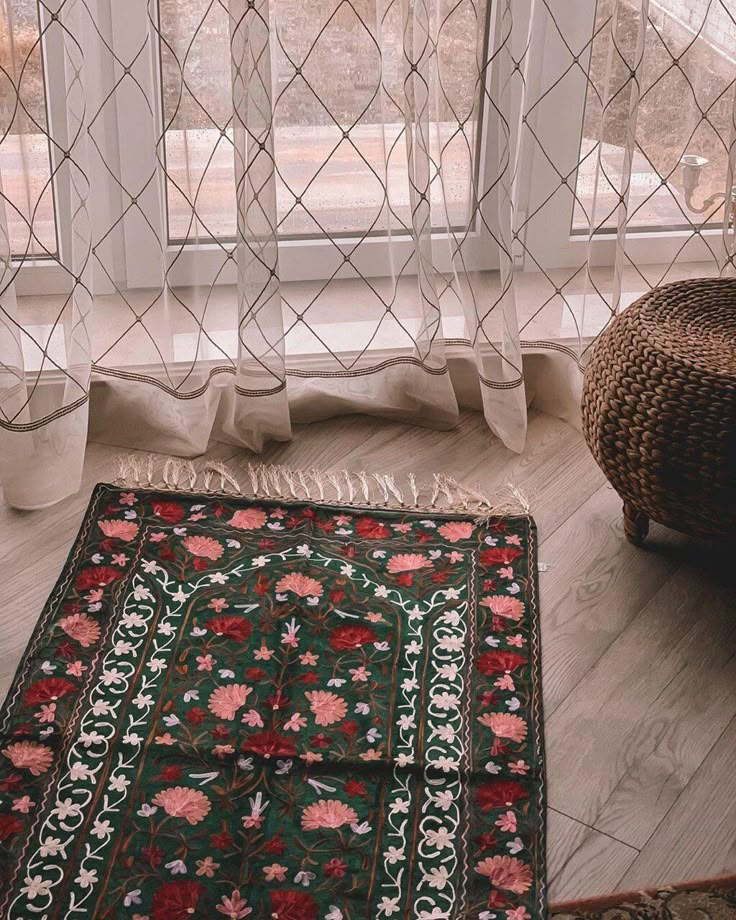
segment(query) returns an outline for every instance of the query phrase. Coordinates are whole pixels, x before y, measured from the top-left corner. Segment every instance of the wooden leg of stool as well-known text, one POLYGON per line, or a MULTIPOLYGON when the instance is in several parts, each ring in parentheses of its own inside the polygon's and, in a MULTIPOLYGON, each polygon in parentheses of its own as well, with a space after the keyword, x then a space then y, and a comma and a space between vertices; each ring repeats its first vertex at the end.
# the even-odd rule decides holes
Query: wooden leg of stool
POLYGON ((625 501, 623 505, 624 533, 628 540, 633 544, 638 546, 642 545, 648 533, 649 527, 649 518, 647 514, 638 510, 625 501))

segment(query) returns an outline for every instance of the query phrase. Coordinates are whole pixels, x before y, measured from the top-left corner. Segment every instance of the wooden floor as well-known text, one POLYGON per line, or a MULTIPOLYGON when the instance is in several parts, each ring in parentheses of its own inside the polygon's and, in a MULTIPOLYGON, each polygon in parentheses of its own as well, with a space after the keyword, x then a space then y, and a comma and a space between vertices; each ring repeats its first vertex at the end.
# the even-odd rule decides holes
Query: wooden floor
MULTIPOLYGON (((736 871, 736 561, 732 554, 654 526, 650 547, 637 550, 623 541, 619 501, 591 459, 579 434, 560 420, 533 414, 526 449, 519 457, 491 437, 480 416, 468 412, 457 430, 442 433, 361 417, 334 420, 296 430, 293 443, 271 447, 264 458, 303 467, 345 468, 394 473, 444 471, 488 491, 511 480, 528 494, 540 533, 540 559, 548 568, 540 574, 549 808, 548 864, 552 899, 564 899, 736 871)), ((23 514, 0 506, 0 577, 5 603, 0 612, 0 698, 4 694, 46 597, 64 561, 94 483, 115 477, 118 448, 90 445, 81 493, 48 510, 23 514)), ((211 454, 234 464, 248 457, 234 448, 219 444, 211 454)))

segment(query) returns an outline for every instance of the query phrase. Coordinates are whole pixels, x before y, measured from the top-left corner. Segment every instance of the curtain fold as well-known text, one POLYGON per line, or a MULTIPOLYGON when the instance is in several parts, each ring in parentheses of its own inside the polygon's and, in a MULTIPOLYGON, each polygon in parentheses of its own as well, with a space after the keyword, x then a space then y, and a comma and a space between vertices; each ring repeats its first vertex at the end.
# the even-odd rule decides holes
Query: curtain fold
POLYGON ((25 509, 49 504, 78 489, 87 437, 122 446, 196 457, 213 438, 258 451, 270 440, 289 440, 294 424, 356 411, 443 428, 455 425, 462 404, 482 409, 491 431, 515 451, 523 449, 528 400, 572 416, 581 372, 595 339, 615 315, 649 287, 688 276, 733 272, 736 19, 726 0, 499 0, 222 0, 86 0, 0 0, 0 476, 7 502, 25 509), (546 355, 529 377, 524 357, 546 355))

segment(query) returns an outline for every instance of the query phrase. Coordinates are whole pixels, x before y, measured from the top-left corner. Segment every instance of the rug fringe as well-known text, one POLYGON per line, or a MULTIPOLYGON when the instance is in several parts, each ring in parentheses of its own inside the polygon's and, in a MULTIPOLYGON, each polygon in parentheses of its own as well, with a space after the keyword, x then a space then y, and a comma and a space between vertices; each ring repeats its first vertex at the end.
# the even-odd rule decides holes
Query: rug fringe
POLYGON ((402 475, 347 470, 298 469, 279 464, 243 463, 236 468, 216 460, 193 461, 156 455, 128 454, 119 458, 119 471, 114 483, 121 487, 210 493, 282 500, 307 500, 312 502, 363 507, 402 508, 473 515, 479 524, 500 515, 526 515, 530 513, 529 500, 519 488, 509 483, 491 497, 478 488, 469 486, 444 473, 434 473, 429 480, 419 482, 414 472, 402 475))

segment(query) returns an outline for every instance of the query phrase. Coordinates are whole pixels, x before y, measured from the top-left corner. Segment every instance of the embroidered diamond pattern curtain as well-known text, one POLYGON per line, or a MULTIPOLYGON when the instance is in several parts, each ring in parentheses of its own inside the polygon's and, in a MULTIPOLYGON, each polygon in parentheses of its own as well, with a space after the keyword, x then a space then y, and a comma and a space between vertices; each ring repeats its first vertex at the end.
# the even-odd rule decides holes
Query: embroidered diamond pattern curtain
POLYGON ((733 270, 732 188, 734 184, 736 20, 731 0, 601 0, 572 5, 562 0, 317 0, 307 5, 294 0, 0 0, 0 476, 9 503, 32 508, 56 501, 77 488, 87 438, 185 456, 202 453, 211 437, 258 450, 266 440, 291 438, 292 424, 356 411, 446 428, 456 421, 459 404, 481 407, 491 429, 514 450, 523 447, 527 401, 569 414, 590 345, 614 314, 653 284, 733 270))

